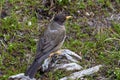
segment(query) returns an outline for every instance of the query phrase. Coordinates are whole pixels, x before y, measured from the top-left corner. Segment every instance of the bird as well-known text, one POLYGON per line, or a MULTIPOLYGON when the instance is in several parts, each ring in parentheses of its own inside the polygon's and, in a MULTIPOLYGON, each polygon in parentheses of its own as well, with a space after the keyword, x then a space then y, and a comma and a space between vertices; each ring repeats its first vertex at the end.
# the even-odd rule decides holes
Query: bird
POLYGON ((33 62, 30 66, 25 72, 25 76, 29 76, 29 78, 33 79, 38 70, 40 69, 43 61, 47 58, 52 56, 53 54, 54 56, 54 53, 58 54, 62 53, 58 51, 61 49, 61 48, 65 40, 66 36, 66 30, 64 24, 67 18, 68 19, 72 17, 70 16, 66 16, 65 14, 59 13, 60 14, 56 14, 47 27, 40 38, 37 45, 36 55, 33 62))

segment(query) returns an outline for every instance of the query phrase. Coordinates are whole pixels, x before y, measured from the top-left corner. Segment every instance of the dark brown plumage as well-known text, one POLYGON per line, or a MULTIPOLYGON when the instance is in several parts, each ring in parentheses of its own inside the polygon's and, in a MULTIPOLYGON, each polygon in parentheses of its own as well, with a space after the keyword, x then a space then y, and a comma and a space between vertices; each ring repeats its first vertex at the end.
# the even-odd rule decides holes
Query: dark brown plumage
POLYGON ((41 66, 43 61, 50 56, 51 53, 55 52, 60 49, 65 39, 66 34, 65 30, 65 26, 63 25, 66 19, 66 16, 62 14, 59 14, 55 16, 47 28, 44 32, 44 33, 41 37, 38 43, 37 47, 36 56, 32 64, 25 73, 25 75, 31 77, 29 78, 33 78, 35 75, 37 71, 41 66))

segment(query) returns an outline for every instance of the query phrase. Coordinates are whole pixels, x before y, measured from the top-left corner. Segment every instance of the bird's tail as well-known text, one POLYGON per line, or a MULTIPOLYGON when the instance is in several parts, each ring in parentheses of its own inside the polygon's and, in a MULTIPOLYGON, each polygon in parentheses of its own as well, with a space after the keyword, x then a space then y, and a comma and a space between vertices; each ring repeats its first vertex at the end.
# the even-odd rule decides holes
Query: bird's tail
POLYGON ((31 79, 34 78, 34 77, 37 72, 37 71, 41 66, 43 61, 47 58, 48 58, 50 53, 46 53, 46 54, 42 56, 39 58, 35 59, 31 65, 27 70, 25 73, 25 76, 29 76, 31 79))

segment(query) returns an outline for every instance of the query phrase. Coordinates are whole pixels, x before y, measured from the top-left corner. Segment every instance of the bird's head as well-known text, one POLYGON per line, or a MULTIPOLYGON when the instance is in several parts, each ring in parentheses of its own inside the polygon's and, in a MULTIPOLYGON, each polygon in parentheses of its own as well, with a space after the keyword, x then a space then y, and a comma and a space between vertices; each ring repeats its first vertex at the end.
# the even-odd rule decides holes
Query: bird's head
POLYGON ((68 19, 72 17, 71 16, 67 16, 64 14, 58 14, 54 16, 53 20, 59 24, 59 25, 63 25, 63 24, 67 18, 68 19))

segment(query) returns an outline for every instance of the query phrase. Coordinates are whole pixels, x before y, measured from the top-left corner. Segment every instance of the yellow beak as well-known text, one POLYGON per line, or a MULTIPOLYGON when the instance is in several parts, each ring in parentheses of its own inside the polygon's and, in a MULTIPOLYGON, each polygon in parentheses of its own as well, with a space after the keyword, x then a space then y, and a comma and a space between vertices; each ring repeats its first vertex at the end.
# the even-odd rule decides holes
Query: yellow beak
POLYGON ((66 19, 68 19, 72 18, 72 16, 66 16, 66 19))

